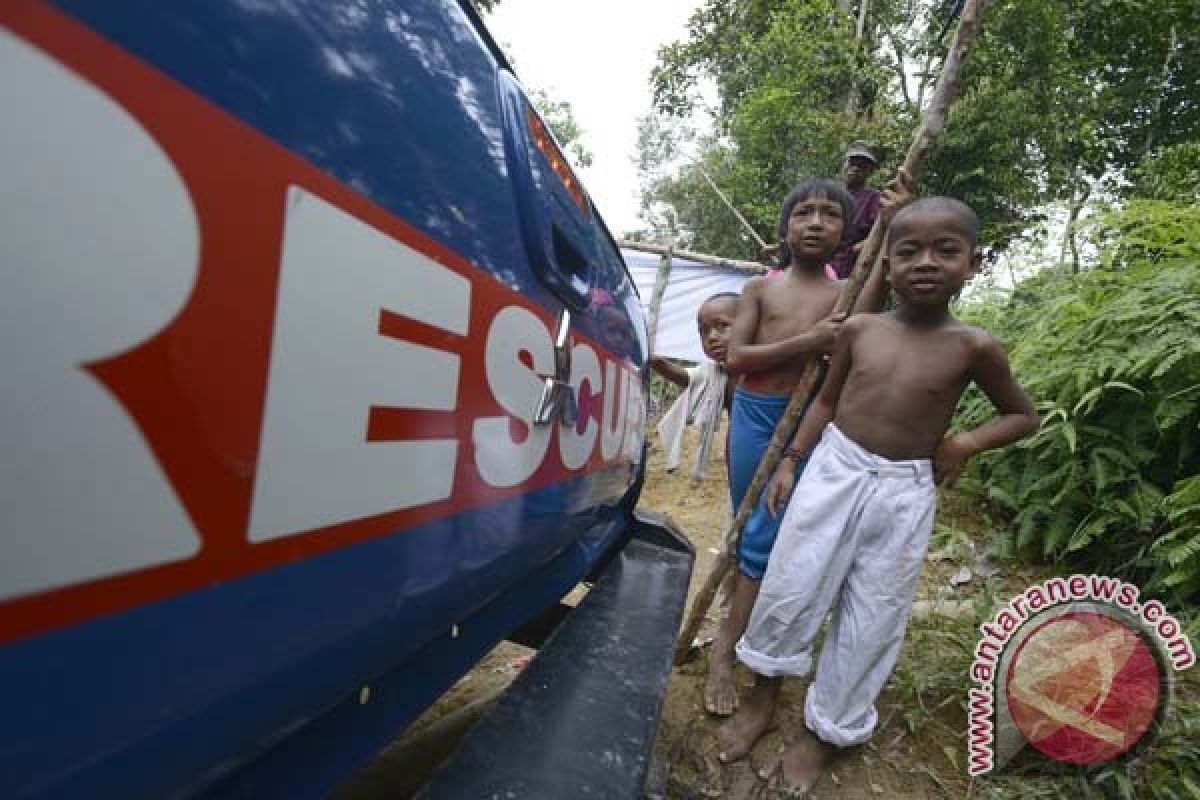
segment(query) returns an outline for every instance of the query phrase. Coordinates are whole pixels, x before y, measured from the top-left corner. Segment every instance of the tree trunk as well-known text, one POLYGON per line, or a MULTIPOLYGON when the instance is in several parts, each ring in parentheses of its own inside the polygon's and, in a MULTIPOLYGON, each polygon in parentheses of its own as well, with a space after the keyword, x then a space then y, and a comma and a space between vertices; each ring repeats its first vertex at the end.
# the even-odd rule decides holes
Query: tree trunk
POLYGON ((1060 251, 1057 263, 1060 268, 1067 263, 1067 253, 1069 245, 1069 234, 1072 222, 1077 214, 1076 196, 1077 176, 1078 168, 1076 164, 1072 164, 1068 181, 1071 191, 1071 196, 1068 202, 1068 219, 1064 227, 1063 236, 1060 245, 1060 251))
POLYGON ((870 4, 870 0, 860 0, 860 4, 857 21, 856 34, 856 39, 861 43, 864 37, 867 18, 870 4))
POLYGON ((1089 199, 1092 186, 1089 182, 1084 188, 1083 192, 1072 205, 1067 223, 1066 238, 1072 255, 1072 274, 1078 274, 1080 270, 1079 257, 1076 238, 1076 225, 1079 215, 1089 199))
POLYGON ((1166 54, 1164 60, 1160 86, 1155 98, 1152 111, 1149 118, 1146 139, 1144 143, 1142 156, 1148 155, 1154 146, 1154 125, 1160 114, 1164 94, 1170 80, 1170 68, 1178 42, 1176 28, 1173 24, 1169 32, 1166 54))
POLYGON ((1077 226, 1077 221, 1090 196, 1092 189, 1092 184, 1079 176, 1079 167, 1078 163, 1072 163, 1070 170, 1069 184, 1071 188, 1071 197, 1068 204, 1068 216, 1063 233, 1058 262, 1060 266, 1067 264, 1067 251, 1071 252, 1071 274, 1078 274, 1080 268, 1076 238, 1077 226), (1082 193, 1078 190, 1082 182, 1082 193))
MULTIPOLYGON (((870 0, 860 0, 856 25, 856 49, 860 54, 864 46, 863 39, 870 0)), ((856 112, 860 94, 856 83, 852 83, 847 96, 845 110, 848 117, 856 112)))
POLYGON ((888 32, 887 34, 892 43, 897 62, 895 69, 905 105, 910 110, 914 110, 914 103, 910 94, 907 76, 905 72, 905 55, 904 50, 901 44, 894 34, 888 32))

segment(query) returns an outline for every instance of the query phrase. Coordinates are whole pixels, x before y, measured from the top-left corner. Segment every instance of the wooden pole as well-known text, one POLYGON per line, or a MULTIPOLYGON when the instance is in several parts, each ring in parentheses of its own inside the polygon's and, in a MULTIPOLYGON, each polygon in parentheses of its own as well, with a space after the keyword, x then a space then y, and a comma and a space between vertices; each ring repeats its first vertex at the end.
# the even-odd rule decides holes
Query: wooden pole
MULTIPOLYGON (((792 394, 787 407, 762 458, 725 539, 725 544, 704 584, 695 597, 675 651, 675 663, 680 664, 685 660, 696 633, 726 572, 733 564, 741 531, 753 511, 785 448, 795 432, 804 409, 817 384, 818 371, 814 364, 818 359, 810 359, 809 365, 792 394)), ((966 0, 955 36, 935 90, 922 114, 921 121, 901 168, 915 181, 928 154, 945 128, 946 115, 957 88, 963 63, 977 32, 981 8, 986 0, 966 0)), ((849 313, 881 251, 886 227, 881 218, 877 218, 861 249, 853 271, 845 283, 833 310, 834 315, 849 313)))
POLYGON ((747 231, 758 245, 760 252, 766 249, 768 245, 758 234, 717 185, 708 173, 701 167, 700 172, 710 186, 727 207, 747 231))
POLYGON ((671 269, 673 246, 668 246, 662 254, 657 272, 656 279, 648 309, 648 346, 650 355, 654 355, 658 322, 662 300, 668 283, 671 269))
POLYGON ((728 270, 756 275, 765 273, 768 269, 763 265, 756 262, 724 258, 675 248, 674 246, 666 246, 649 243, 623 240, 618 242, 619 248, 641 251, 661 255, 670 250, 674 257, 728 270))

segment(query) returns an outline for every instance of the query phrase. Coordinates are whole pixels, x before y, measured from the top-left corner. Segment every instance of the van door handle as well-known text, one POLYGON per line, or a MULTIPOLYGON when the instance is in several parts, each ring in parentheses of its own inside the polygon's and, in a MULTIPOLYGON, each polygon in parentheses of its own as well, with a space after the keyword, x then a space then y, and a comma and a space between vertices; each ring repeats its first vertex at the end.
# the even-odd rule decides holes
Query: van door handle
POLYGON ((550 424, 556 419, 569 426, 576 424, 578 420, 578 404, 573 388, 570 384, 571 362, 571 350, 569 339, 571 320, 570 310, 563 308, 560 314, 554 345, 555 375, 544 377, 544 385, 533 418, 534 425, 541 426, 550 424))
POLYGON ((520 234, 533 271, 540 281, 566 305, 580 311, 588 309, 597 258, 591 203, 541 119, 532 108, 515 78, 503 69, 497 77, 501 100, 505 155, 514 196, 520 234))

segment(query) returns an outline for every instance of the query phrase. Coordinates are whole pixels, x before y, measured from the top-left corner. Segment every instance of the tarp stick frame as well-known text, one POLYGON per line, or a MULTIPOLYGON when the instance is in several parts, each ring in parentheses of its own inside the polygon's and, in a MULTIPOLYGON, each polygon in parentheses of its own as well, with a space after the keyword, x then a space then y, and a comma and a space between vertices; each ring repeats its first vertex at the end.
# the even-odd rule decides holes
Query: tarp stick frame
POLYGON ((662 300, 668 284, 672 263, 673 246, 668 246, 661 257, 654 287, 648 310, 648 346, 650 355, 654 356, 657 332, 662 300))

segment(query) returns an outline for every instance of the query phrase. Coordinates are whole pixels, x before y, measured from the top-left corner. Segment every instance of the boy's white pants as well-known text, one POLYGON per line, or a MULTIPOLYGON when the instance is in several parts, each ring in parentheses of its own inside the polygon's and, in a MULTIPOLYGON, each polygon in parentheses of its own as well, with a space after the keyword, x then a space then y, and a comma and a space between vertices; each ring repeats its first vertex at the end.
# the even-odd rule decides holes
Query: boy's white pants
POLYGON ((797 485, 787 508, 746 633, 737 645, 737 657, 755 672, 766 676, 805 675, 811 668, 813 641, 824 618, 836 603, 814 681, 806 694, 805 723, 821 739, 842 748, 868 740, 878 720, 874 704, 898 657, 933 522, 936 496, 930 460, 890 461, 867 451, 831 425, 827 427, 797 485))

